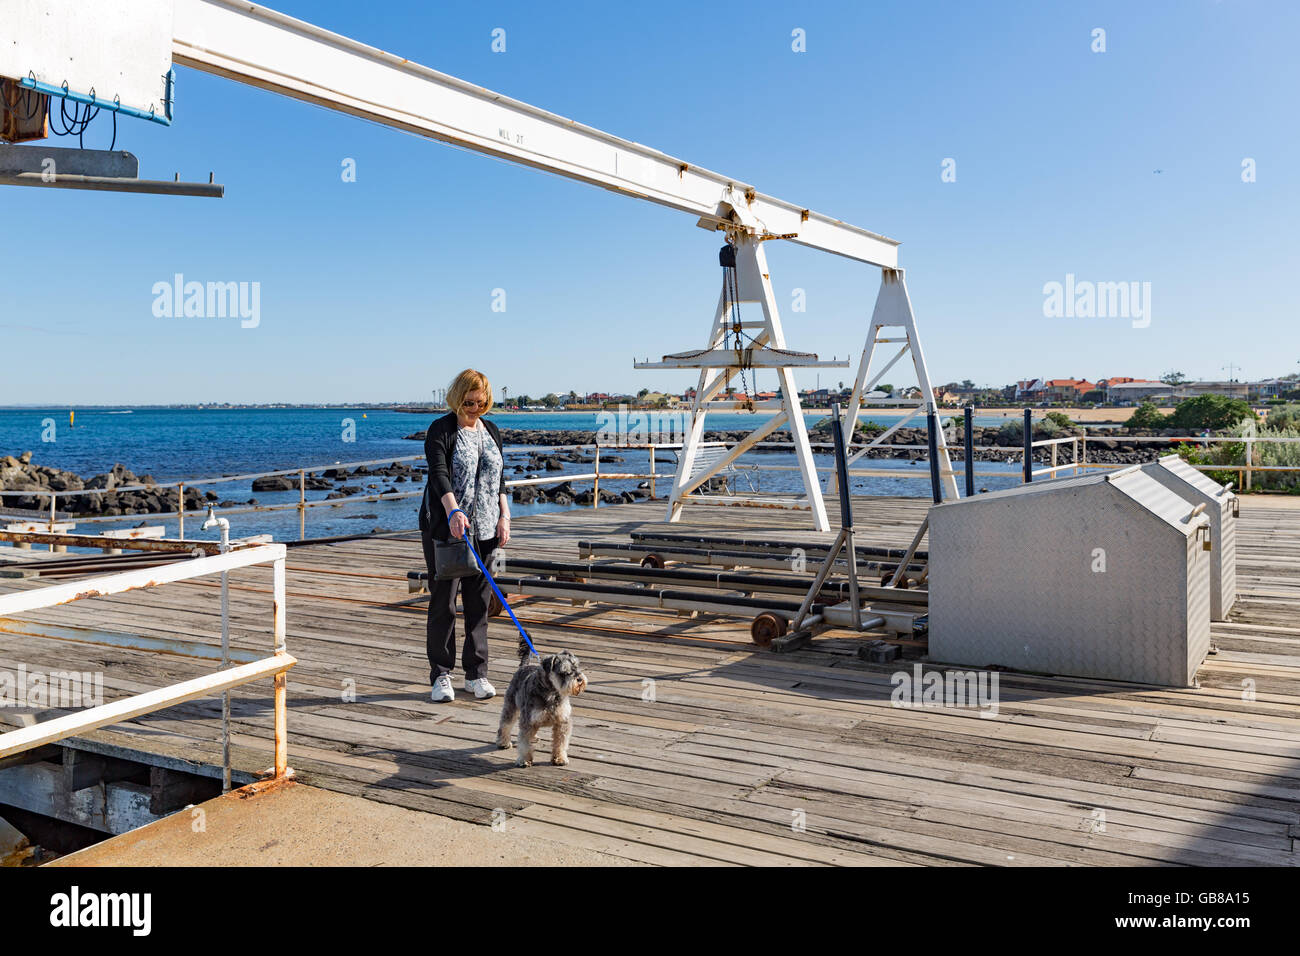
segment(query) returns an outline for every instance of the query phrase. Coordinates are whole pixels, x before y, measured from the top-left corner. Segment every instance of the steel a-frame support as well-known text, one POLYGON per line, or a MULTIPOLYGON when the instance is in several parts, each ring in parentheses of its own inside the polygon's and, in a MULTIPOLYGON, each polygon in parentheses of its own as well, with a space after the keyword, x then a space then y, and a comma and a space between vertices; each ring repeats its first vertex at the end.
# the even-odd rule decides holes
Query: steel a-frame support
MULTIPOLYGON (((676 522, 692 493, 754 445, 788 422, 805 494, 804 498, 784 503, 787 507, 808 509, 816 531, 830 530, 792 368, 784 365, 776 365, 780 386, 779 400, 752 404, 755 411, 776 411, 773 416, 728 450, 727 454, 693 474, 698 449, 702 443, 706 412, 711 408, 737 409, 737 402, 714 400, 742 370, 738 365, 702 367, 669 498, 666 522, 676 522)), ((760 304, 763 321, 742 321, 742 326, 758 346, 774 349, 787 348, 761 238, 739 230, 730 236, 736 248, 736 265, 739 302, 760 304)), ((707 344, 709 350, 725 348, 732 321, 724 295, 720 294, 707 344)), ((776 500, 763 501, 734 494, 724 500, 730 505, 783 506, 776 500)), ((747 385, 753 391, 752 377, 747 385)))
MULTIPOLYGON (((851 396, 842 417, 842 425, 846 446, 851 452, 847 462, 850 466, 873 448, 888 441, 893 434, 916 416, 936 409, 934 391, 923 353, 902 269, 884 268, 880 287, 851 396), (853 452, 854 429, 864 396, 872 392, 883 377, 909 352, 922 395, 918 404, 897 422, 863 446, 853 452), (901 345, 898 351, 873 374, 877 346, 901 345)), ((960 496, 944 434, 941 430, 936 434, 942 484, 951 498, 960 496)), ((836 475, 832 472, 826 492, 831 493, 836 489, 836 475)), ((865 403, 869 406, 875 403, 868 398, 865 403)))

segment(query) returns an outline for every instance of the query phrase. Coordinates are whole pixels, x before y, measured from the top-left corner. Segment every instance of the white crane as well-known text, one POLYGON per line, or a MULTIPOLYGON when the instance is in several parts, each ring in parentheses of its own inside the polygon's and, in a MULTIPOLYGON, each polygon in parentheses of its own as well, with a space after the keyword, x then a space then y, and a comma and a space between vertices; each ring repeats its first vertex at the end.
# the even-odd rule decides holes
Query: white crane
MULTIPOLYGON (((676 520, 685 501, 702 500, 754 503, 742 497, 705 499, 690 493, 754 443, 789 423, 806 495, 787 504, 808 509, 818 531, 829 527, 792 371, 794 367, 832 364, 787 349, 762 244, 765 239, 779 238, 881 268, 882 283, 845 419, 845 438, 851 443, 861 396, 910 350, 923 398, 912 414, 933 407, 934 395, 892 239, 757 191, 754 186, 540 109, 270 9, 239 0, 134 0, 129 4, 87 4, 79 0, 0 0, 0 23, 15 42, 0 45, 0 69, 7 105, 23 96, 50 95, 160 122, 171 121, 172 63, 687 212, 705 229, 724 232, 735 252, 736 301, 760 303, 764 321, 748 324, 752 349, 725 354, 728 331, 738 332, 720 297, 705 349, 693 356, 668 356, 655 366, 702 369, 669 502, 668 521, 676 520), (777 414, 705 468, 694 469, 707 409, 734 405, 714 399, 743 368, 775 367, 782 388, 780 401, 761 407, 777 414), (902 349, 868 382, 877 343, 902 342, 902 349), (880 331, 900 327, 902 337, 880 338, 880 331)), ((39 179, 38 152, 6 164, 3 157, 22 147, 0 147, 0 183, 63 185, 39 179)), ((45 132, 30 128, 31 117, 10 108, 4 118, 12 140, 40 138, 45 132)), ((112 189, 112 179, 82 172, 66 185, 112 189)), ((953 497, 958 487, 940 434, 941 467, 953 497)), ((145 184, 117 173, 121 188, 163 190, 167 183, 145 184)), ((183 184, 192 194, 220 195, 206 184, 183 184)))

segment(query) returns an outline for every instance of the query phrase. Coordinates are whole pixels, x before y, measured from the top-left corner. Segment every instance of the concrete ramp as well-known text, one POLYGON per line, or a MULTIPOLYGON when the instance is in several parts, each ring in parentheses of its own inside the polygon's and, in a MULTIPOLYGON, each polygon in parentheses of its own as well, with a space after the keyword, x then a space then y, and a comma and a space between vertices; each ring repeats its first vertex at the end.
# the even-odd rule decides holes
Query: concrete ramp
POLYGON ((626 859, 512 830, 508 816, 499 830, 358 797, 290 782, 262 793, 251 787, 237 790, 46 864, 52 866, 344 866, 406 865, 425 866, 585 866, 632 865, 626 859))

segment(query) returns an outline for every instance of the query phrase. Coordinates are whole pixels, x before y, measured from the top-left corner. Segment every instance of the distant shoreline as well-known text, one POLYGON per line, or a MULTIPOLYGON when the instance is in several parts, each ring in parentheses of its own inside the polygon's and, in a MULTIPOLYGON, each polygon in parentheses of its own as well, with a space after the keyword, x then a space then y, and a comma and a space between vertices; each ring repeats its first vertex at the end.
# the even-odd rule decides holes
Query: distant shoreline
MULTIPOLYGON (((125 411, 172 411, 179 410, 212 411, 354 410, 362 412, 383 411, 421 415, 444 415, 448 409, 413 405, 377 404, 356 404, 189 405, 59 405, 41 404, 0 406, 0 412, 65 411, 88 413, 109 413, 125 411)), ((1136 410, 1136 406, 1091 408, 1026 406, 998 407, 976 406, 977 418, 1020 419, 1027 407, 1038 420, 1050 412, 1060 412, 1079 424, 1104 424, 1123 425, 1136 410)), ((588 416, 606 413, 616 416, 620 409, 616 408, 577 409, 507 410, 495 407, 488 416, 588 416)), ((861 414, 870 417, 900 417, 909 413, 911 408, 863 407, 861 414)), ((667 407, 626 405, 626 411, 639 413, 648 412, 683 414, 689 412, 689 406, 667 407)), ((944 407, 939 409, 939 417, 950 417, 962 414, 962 407, 944 407)), ((830 415, 829 408, 804 406, 804 415, 830 415)), ((1172 406, 1161 406, 1160 412, 1167 415, 1174 410, 1172 406)), ((1258 411, 1267 413, 1267 407, 1251 405, 1258 411)), ((735 414, 718 411, 712 414, 735 414)))
MULTIPOLYGON (((996 407, 976 406, 976 418, 998 418, 1020 420, 1026 407, 1039 419, 1051 412, 1060 412, 1079 424, 1123 424, 1137 410, 1137 406, 1092 408, 1028 406, 996 407)), ((494 407, 487 415, 589 416, 602 413, 617 414, 618 409, 612 408, 589 410, 502 410, 494 407)), ((911 408, 864 407, 860 414, 871 417, 903 416, 910 412, 911 408)), ((690 407, 669 408, 652 406, 629 406, 625 410, 633 412, 687 413, 690 407)), ((405 407, 392 410, 419 414, 446 414, 447 409, 405 407)), ((804 406, 802 410, 805 415, 830 415, 830 408, 804 406)), ((937 410, 940 418, 963 414, 962 407, 944 407, 937 410)), ((1162 414, 1169 414, 1174 410, 1172 406, 1164 406, 1159 409, 1162 414)))

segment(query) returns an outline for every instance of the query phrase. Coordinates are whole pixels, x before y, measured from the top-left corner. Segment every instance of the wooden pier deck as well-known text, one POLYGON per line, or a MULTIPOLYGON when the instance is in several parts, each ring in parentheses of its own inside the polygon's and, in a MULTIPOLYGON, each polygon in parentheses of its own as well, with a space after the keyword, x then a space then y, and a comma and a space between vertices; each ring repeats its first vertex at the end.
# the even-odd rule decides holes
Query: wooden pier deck
MULTIPOLYGON (((1219 652, 1203 665, 1195 691, 1002 673, 997 717, 981 718, 977 709, 901 709, 890 705, 891 673, 912 664, 871 665, 857 659, 852 635, 829 635, 792 654, 775 655, 750 644, 747 620, 520 599, 515 607, 542 650, 568 648, 580 657, 592 684, 577 701, 570 766, 519 768, 491 743, 501 699, 430 704, 424 644, 425 602, 407 594, 405 573, 423 566, 416 539, 374 539, 294 548, 288 558, 288 647, 300 662, 289 674, 289 760, 304 783, 486 825, 497 815, 510 833, 539 836, 649 864, 978 865, 1297 865, 1300 803, 1300 501, 1249 496, 1242 503, 1238 568, 1241 597, 1230 622, 1212 627, 1219 652), (1254 681, 1254 700, 1242 699, 1246 680, 1254 681)), ((23 615, 41 623, 219 643, 218 582, 214 577, 23 615)), ((0 632, 0 668, 103 670, 106 700, 208 673, 213 665, 179 657, 0 632)), ((516 518, 514 555, 572 559, 579 537, 626 541, 629 530, 661 525, 664 504, 655 501, 516 518)), ((220 699, 199 700, 88 735, 101 745, 218 764, 220 699)), ((235 769, 251 773, 271 764, 270 681, 234 692, 233 746, 235 769)), ((269 650, 270 568, 231 574, 231 609, 235 647, 269 650)), ((804 515, 773 510, 694 507, 673 530, 702 528, 808 539, 804 515)), ((856 500, 859 541, 904 546, 925 512, 923 499, 856 500)), ((515 630, 504 615, 491 623, 491 680, 503 690, 515 666, 515 630)), ((41 581, 2 579, 0 591, 43 586, 41 581)))

